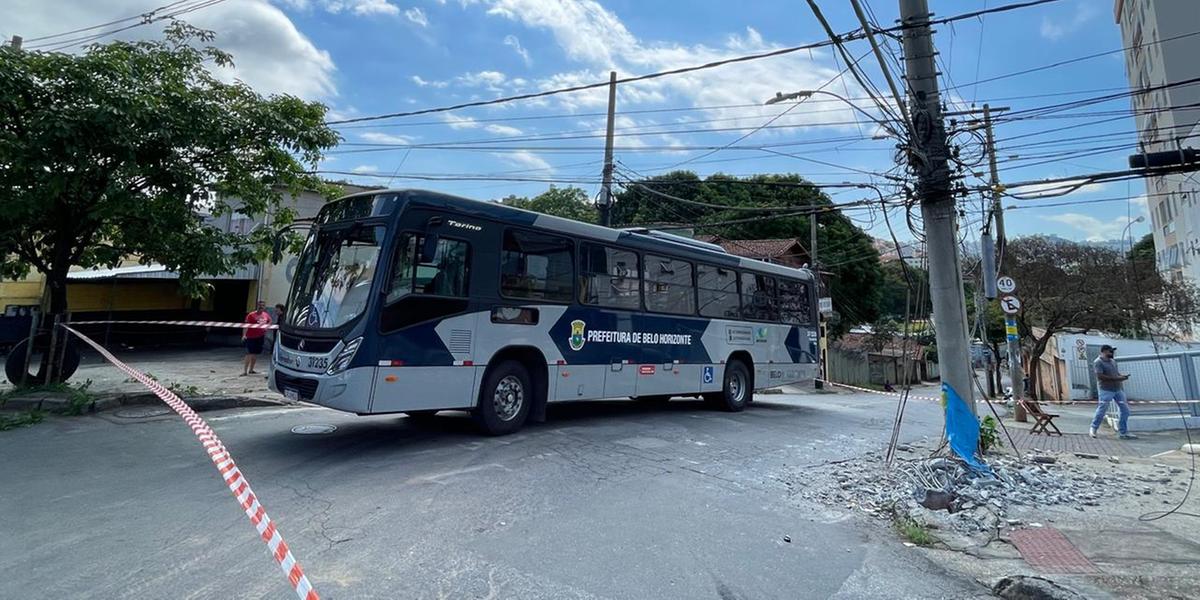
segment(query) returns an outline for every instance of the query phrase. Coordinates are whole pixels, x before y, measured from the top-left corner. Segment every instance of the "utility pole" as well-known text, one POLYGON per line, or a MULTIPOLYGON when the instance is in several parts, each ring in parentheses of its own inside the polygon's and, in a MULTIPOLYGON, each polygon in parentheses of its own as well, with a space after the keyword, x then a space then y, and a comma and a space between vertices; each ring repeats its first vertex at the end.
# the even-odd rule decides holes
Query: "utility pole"
POLYGON ((13 35, 11 39, 10 46, 15 50, 21 50, 23 41, 22 37, 18 35, 13 35))
POLYGON ((817 237, 818 233, 818 216, 816 212, 812 212, 810 216, 810 270, 819 277, 819 273, 817 257, 818 243, 817 237))
POLYGON ((601 200, 598 207, 601 226, 611 226, 612 191, 611 191, 613 171, 613 147, 616 95, 616 83, 617 75, 616 71, 610 71, 610 78, 608 104, 604 164, 602 178, 602 189, 601 200))
MULTIPOLYGON (((983 107, 985 138, 989 160, 990 182, 992 193, 992 211, 996 224, 997 247, 999 256, 998 270, 1001 274, 1012 275, 1006 267, 1011 262, 1006 251, 1007 239, 1006 239, 1002 201, 1002 190, 999 178, 991 117, 991 107, 985 103, 983 107)), ((1022 356, 1019 340, 1009 336, 1007 343, 1010 383, 1017 400, 1024 397, 1024 384, 1022 370, 1022 356)), ((1023 422, 1027 419, 1023 404, 1017 402, 1015 412, 1016 420, 1023 422)))
POLYGON ((930 293, 936 330, 937 353, 943 383, 948 385, 962 398, 973 414, 977 414, 973 393, 965 298, 958 249, 955 200, 952 194, 946 134, 941 110, 934 51, 927 0, 900 0, 899 4, 903 35, 903 46, 912 125, 909 130, 910 162, 918 177, 916 192, 921 204, 929 262, 930 293))

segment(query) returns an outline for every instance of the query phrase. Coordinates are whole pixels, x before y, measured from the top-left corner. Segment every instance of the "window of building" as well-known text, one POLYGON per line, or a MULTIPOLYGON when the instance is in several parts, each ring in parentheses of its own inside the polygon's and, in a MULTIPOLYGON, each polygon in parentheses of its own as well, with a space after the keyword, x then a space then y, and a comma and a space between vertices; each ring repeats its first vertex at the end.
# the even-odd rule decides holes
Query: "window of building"
POLYGON ((740 318, 740 307, 737 283, 737 273, 731 269, 702 264, 698 264, 696 269, 699 307, 699 314, 708 317, 736 319, 740 318))
POLYGON ((776 293, 775 278, 768 276, 749 272, 741 274, 741 285, 742 311, 743 317, 748 319, 778 321, 778 304, 776 293))
POLYGON ((638 256, 635 252, 583 242, 580 246, 580 303, 614 308, 641 309, 641 299, 638 256))
POLYGON ((778 299, 780 318, 781 322, 793 324, 811 324, 811 301, 808 284, 796 280, 778 279, 778 299))
POLYGON ((410 293, 458 297, 466 297, 468 292, 470 253, 469 244, 465 241, 443 238, 438 239, 433 259, 427 263, 420 262, 420 252, 425 239, 422 235, 406 233, 401 237, 393 263, 391 279, 384 302, 390 303, 410 293))
POLYGON ((695 286, 693 280, 693 268, 690 262, 661 256, 645 255, 643 263, 643 273, 645 300, 647 310, 679 314, 695 314, 695 286))
POLYGON ((573 242, 567 238, 539 233, 508 229, 504 234, 501 255, 500 291, 503 296, 557 302, 569 302, 572 297, 573 265, 573 242))

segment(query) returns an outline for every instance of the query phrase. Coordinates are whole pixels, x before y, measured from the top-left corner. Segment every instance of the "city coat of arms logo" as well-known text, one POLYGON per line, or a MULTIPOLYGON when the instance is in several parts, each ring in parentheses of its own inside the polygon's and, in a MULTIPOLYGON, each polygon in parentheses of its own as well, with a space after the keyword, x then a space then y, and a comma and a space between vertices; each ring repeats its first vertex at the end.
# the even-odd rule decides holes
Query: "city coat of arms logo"
POLYGON ((571 334, 569 340, 569 345, 572 350, 577 351, 581 350, 584 346, 586 341, 585 336, 585 331, 586 323, 581 320, 575 320, 571 322, 571 334))

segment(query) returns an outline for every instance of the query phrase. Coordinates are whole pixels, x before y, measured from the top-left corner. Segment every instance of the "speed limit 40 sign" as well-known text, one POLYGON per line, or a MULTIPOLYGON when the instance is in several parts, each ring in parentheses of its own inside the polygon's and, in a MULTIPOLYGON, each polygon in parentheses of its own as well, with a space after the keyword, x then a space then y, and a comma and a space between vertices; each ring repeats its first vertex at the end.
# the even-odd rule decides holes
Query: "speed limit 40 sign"
POLYGON ((996 279, 997 290, 1005 294, 1010 294, 1016 290, 1016 282, 1012 277, 1006 276, 1002 276, 996 279))

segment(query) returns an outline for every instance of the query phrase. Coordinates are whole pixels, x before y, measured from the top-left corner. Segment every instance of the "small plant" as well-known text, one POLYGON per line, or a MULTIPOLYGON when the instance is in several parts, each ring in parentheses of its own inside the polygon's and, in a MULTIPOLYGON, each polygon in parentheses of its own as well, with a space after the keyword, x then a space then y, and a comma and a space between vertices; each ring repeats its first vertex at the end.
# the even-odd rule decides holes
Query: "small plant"
POLYGON ((910 542, 919 546, 927 546, 933 543, 935 540, 925 527, 911 518, 907 517, 900 517, 895 521, 895 525, 898 532, 910 542))
POLYGON ((989 415, 984 417, 980 425, 979 440, 979 447, 981 455, 987 453, 990 448, 995 447, 1003 447, 1003 443, 997 431, 997 422, 994 417, 989 415))
POLYGON ((169 391, 180 397, 192 397, 202 395, 202 390, 198 387, 194 385, 183 385, 178 382, 172 382, 166 387, 169 391))
POLYGON ((21 427, 26 427, 41 422, 44 418, 44 413, 38 410, 32 410, 11 415, 5 414, 0 414, 0 431, 4 431, 21 427))
POLYGON ((83 383, 76 386, 66 386, 67 397, 68 403, 64 414, 75 416, 79 415, 86 411, 90 405, 91 406, 95 399, 94 395, 88 391, 94 382, 89 378, 83 383))

